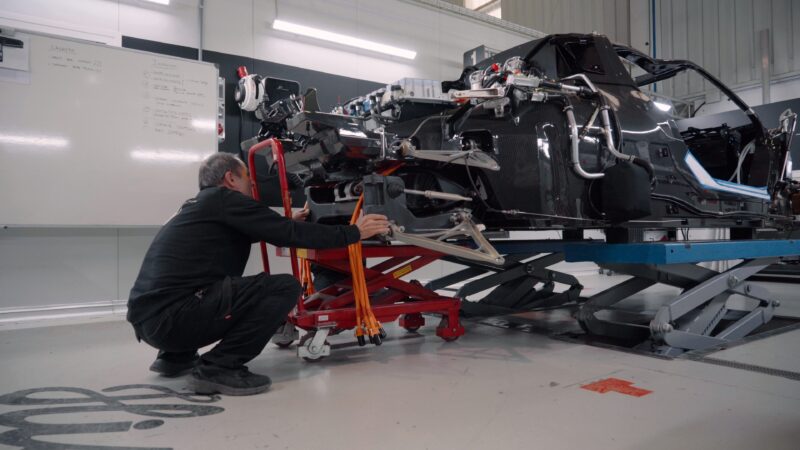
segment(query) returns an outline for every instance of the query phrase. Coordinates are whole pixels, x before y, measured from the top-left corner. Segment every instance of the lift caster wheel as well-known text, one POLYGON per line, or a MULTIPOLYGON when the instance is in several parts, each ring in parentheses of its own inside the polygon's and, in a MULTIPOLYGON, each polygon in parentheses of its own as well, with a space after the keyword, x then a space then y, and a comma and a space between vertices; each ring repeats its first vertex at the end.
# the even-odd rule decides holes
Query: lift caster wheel
POLYGON ((463 326, 459 323, 454 324, 456 325, 451 326, 447 317, 443 317, 437 327, 436 334, 442 339, 447 342, 452 342, 456 340, 465 333, 463 326))
POLYGON ((407 331, 411 333, 415 332, 421 328, 425 324, 425 320, 423 316, 418 313, 413 314, 406 314, 401 317, 399 321, 399 325, 407 331))
POLYGON ((299 333, 293 324, 286 323, 278 329, 274 336, 272 337, 271 342, 277 346, 282 349, 286 349, 290 347, 299 337, 299 333))
POLYGON ((273 343, 281 349, 287 349, 291 346, 294 341, 293 340, 291 341, 286 342, 282 341, 273 341, 273 343))
POLYGON ((321 330, 314 332, 310 332, 303 336, 298 343, 298 355, 304 360, 308 362, 318 362, 330 355, 330 346, 326 339, 328 334, 328 330, 321 330))

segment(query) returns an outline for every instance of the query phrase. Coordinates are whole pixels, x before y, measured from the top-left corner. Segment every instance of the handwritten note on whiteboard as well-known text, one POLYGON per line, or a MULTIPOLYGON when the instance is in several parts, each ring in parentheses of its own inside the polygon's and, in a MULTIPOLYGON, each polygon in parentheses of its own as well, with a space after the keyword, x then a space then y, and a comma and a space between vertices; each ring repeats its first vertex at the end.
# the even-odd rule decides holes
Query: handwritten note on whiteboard
POLYGON ((214 126, 214 124, 205 124, 203 119, 194 116, 191 111, 204 104, 207 98, 210 84, 207 80, 192 77, 186 74, 177 64, 153 59, 152 64, 142 70, 142 97, 145 101, 142 117, 142 127, 151 130, 156 133, 181 137, 194 132, 199 128, 214 126))

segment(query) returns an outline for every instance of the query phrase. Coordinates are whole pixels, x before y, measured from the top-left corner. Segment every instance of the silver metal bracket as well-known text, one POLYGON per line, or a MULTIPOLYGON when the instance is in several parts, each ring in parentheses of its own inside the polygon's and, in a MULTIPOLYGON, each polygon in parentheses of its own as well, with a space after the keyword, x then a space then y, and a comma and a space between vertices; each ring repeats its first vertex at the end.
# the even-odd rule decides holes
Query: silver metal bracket
POLYGON ((450 96, 452 100, 471 99, 484 99, 505 97, 506 89, 503 87, 497 87, 495 88, 487 88, 464 90, 451 91, 450 96))
POLYGON ((468 165, 469 167, 485 169, 495 171, 499 171, 501 166, 488 154, 480 150, 463 150, 459 151, 443 150, 417 150, 410 142, 406 141, 401 144, 401 152, 403 156, 427 160, 464 165, 468 165))
POLYGON ((457 213, 457 225, 447 230, 418 234, 405 233, 402 227, 390 225, 391 237, 399 241, 447 254, 456 257, 498 265, 502 265, 505 260, 482 234, 482 226, 474 223, 467 213, 457 213), (473 249, 459 245, 448 243, 443 241, 458 236, 469 236, 475 243, 477 248, 473 249))

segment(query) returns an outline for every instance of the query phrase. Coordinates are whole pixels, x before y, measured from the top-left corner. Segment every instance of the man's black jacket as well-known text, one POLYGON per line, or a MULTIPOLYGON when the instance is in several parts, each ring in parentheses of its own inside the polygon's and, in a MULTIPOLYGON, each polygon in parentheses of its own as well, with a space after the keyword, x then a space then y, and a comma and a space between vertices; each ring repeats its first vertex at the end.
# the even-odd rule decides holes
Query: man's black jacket
POLYGON ((359 240, 360 234, 356 226, 333 226, 295 221, 281 216, 268 207, 238 192, 222 187, 202 189, 196 197, 185 202, 177 213, 159 231, 147 252, 138 276, 129 296, 127 317, 129 322, 137 324, 156 315, 173 302, 191 296, 195 291, 230 276, 241 276, 248 259, 252 243, 263 240, 277 246, 312 248, 331 248, 344 247, 359 240))

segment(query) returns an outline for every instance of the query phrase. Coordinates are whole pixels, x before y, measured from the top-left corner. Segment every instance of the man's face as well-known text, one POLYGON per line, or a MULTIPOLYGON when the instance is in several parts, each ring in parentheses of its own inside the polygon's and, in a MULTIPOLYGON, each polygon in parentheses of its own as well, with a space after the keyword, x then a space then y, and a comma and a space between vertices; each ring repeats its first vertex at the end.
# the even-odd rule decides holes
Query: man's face
POLYGON ((246 168, 242 165, 239 170, 237 175, 234 171, 230 172, 231 176, 230 178, 226 176, 226 181, 229 181, 226 184, 228 188, 239 192, 249 197, 251 196, 251 185, 248 172, 246 168))

